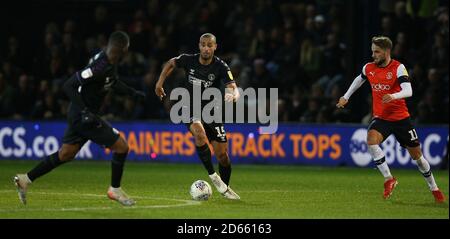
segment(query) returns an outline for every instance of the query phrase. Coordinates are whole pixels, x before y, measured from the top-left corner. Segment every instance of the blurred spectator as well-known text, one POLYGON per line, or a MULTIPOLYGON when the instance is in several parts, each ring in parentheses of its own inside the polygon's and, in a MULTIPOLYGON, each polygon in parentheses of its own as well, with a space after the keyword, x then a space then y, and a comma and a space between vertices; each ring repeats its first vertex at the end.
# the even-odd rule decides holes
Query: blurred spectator
POLYGON ((288 111, 289 115, 289 121, 299 121, 301 116, 307 107, 307 104, 306 93, 300 86, 296 86, 295 88, 294 86, 292 93, 290 94, 290 98, 288 102, 290 102, 288 111))
POLYGON ((4 78, 9 85, 13 87, 17 87, 18 80, 17 82, 20 72, 19 68, 17 67, 9 61, 7 60, 2 63, 2 73, 4 78))
MULTIPOLYGON (((319 77, 321 66, 321 55, 319 49, 315 46, 313 40, 309 37, 305 37, 301 44, 299 64, 310 78, 315 79, 319 77)), ((310 83, 312 82, 307 82, 310 83)))
POLYGON ((383 16, 381 20, 381 30, 380 35, 383 35, 388 37, 391 39, 395 39, 395 35, 396 35, 395 29, 392 18, 389 16, 383 16))
POLYGON ((426 93, 424 97, 418 105, 418 112, 415 121, 419 124, 442 123, 448 123, 448 107, 444 107, 440 104, 442 99, 438 96, 436 89, 429 88, 426 93))
POLYGON ((138 119, 140 112, 141 108, 136 106, 136 102, 132 99, 128 97, 125 97, 124 101, 122 101, 123 105, 123 109, 118 113, 117 112, 115 120, 134 120, 138 119))
POLYGON ((264 29, 259 28, 261 29, 257 29, 256 36, 252 41, 250 46, 248 55, 250 59, 259 58, 266 58, 268 49, 268 45, 266 33, 264 29))
POLYGON ((308 101, 308 106, 300 118, 300 122, 305 122, 303 123, 311 122, 315 122, 320 109, 321 102, 320 98, 316 97, 311 97, 308 101))
POLYGON ((280 121, 284 121, 284 122, 289 120, 289 113, 287 104, 285 100, 283 99, 279 99, 278 102, 278 113, 279 111, 278 120, 280 121))
POLYGON ((130 50, 133 51, 143 53, 146 57, 150 53, 149 36, 149 32, 151 29, 151 23, 146 19, 145 13, 143 9, 138 9, 134 15, 134 21, 129 25, 128 30, 130 34, 130 41, 134 44, 130 44, 130 50))
POLYGON ((103 5, 99 5, 94 9, 94 14, 93 21, 91 21, 86 25, 88 26, 86 30, 87 35, 91 37, 95 36, 98 34, 108 35, 111 33, 112 29, 112 22, 109 17, 108 9, 104 6, 103 5))
POLYGON ((24 67, 26 63, 25 61, 26 61, 24 53, 19 43, 19 39, 15 36, 11 36, 8 40, 8 45, 7 50, 5 56, 6 59, 14 65, 20 67, 24 67))
POLYGON ((316 15, 314 18, 314 30, 319 38, 318 41, 319 44, 323 44, 325 43, 327 39, 326 38, 327 28, 326 30, 325 17, 322 15, 316 15))
POLYGON ((248 87, 250 87, 250 82, 251 67, 243 63, 242 60, 236 57, 231 60, 230 65, 229 64, 232 73, 235 78, 238 79, 239 85, 242 89, 244 89, 248 87))
POLYGON ((155 87, 158 75, 157 75, 156 71, 152 69, 144 76, 142 89, 147 95, 142 106, 143 107, 140 114, 139 118, 144 119, 163 119, 165 115, 165 110, 160 107, 154 107, 161 104, 161 102, 154 92, 155 87))
POLYGON ((406 9, 406 3, 403 1, 397 1, 395 4, 394 15, 393 19, 392 19, 395 24, 395 32, 397 33, 401 31, 408 32, 412 32, 411 29, 413 26, 411 17, 407 14, 406 9))
MULTIPOLYGON (((409 75, 410 81, 412 85, 413 90, 414 90, 412 98, 413 100, 417 101, 421 99, 428 85, 427 80, 424 69, 420 64, 416 63, 413 67, 413 69, 409 71, 409 75)), ((418 104, 413 104, 416 105, 418 104)))
POLYGON ((322 54, 321 57, 323 60, 323 71, 324 75, 320 77, 317 83, 325 90, 325 95, 330 95, 332 87, 336 84, 342 83, 343 77, 343 70, 345 66, 345 45, 342 43, 340 43, 334 34, 330 33, 327 37, 327 43, 319 48, 322 54))
POLYGON ((371 95, 367 95, 367 105, 369 106, 368 108, 370 109, 364 117, 362 118, 361 123, 365 125, 369 125, 369 124, 372 120, 372 97, 371 95))
POLYGON ((274 83, 267 71, 264 60, 259 58, 260 59, 255 59, 253 65, 253 69, 250 76, 250 80, 249 85, 256 89, 257 88, 263 88, 274 87, 274 83))
POLYGON ((299 57, 299 47, 295 36, 293 31, 287 31, 284 35, 284 39, 283 44, 278 50, 275 54, 274 59, 279 68, 278 73, 279 87, 283 88, 294 83, 297 79, 297 68, 299 57))
POLYGON ((67 32, 63 34, 62 42, 62 46, 61 53, 63 60, 64 61, 66 65, 73 65, 77 67, 81 67, 80 63, 84 60, 80 59, 82 58, 80 46, 74 41, 72 33, 67 32))
POLYGON ((13 88, 9 85, 5 78, 3 73, 0 70, 0 117, 2 118, 6 118, 11 116, 14 110, 14 92, 13 88))
POLYGON ((60 107, 56 101, 53 95, 54 94, 48 93, 43 101, 37 101, 31 114, 31 118, 34 119, 44 119, 48 120, 53 119, 58 119, 62 118, 60 111, 60 107))
POLYGON ((434 42, 431 49, 430 64, 431 67, 437 68, 437 69, 440 74, 444 74, 449 72, 448 69, 449 60, 448 47, 448 37, 446 40, 445 37, 442 33, 439 32, 434 34, 434 42))
POLYGON ((13 117, 15 119, 20 120, 29 118, 30 114, 35 102, 35 92, 33 88, 33 84, 29 76, 23 73, 19 78, 18 88, 14 94, 14 107, 15 109, 13 117))

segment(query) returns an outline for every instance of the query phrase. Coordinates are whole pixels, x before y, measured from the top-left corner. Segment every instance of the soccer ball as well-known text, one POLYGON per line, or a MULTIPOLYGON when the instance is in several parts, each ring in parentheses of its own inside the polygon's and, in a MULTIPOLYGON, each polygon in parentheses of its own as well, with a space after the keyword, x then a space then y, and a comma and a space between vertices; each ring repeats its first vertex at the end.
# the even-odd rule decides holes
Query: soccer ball
POLYGON ((190 190, 190 194, 194 200, 207 200, 211 197, 212 193, 212 189, 208 182, 207 182, 203 180, 196 180, 191 186, 190 190))

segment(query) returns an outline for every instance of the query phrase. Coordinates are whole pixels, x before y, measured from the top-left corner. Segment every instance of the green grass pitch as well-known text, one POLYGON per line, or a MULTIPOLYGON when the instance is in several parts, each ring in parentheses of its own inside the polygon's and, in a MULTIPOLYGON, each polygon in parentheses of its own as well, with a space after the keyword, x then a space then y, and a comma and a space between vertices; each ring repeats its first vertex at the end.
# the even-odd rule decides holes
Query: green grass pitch
MULTIPOLYGON (((391 169, 392 173, 398 178, 399 184, 389 200, 382 199, 383 179, 379 172, 375 169, 292 166, 257 165, 233 165, 231 186, 241 197, 241 201, 231 201, 224 198, 214 189, 211 200, 201 202, 190 200, 189 189, 191 183, 197 179, 210 181, 201 164, 173 164, 130 162, 126 163, 122 186, 127 193, 136 199, 137 203, 134 207, 124 207, 106 197, 106 191, 110 181, 110 164, 106 161, 75 161, 62 166, 34 182, 29 188, 28 203, 25 207, 19 202, 15 188, 12 182, 12 176, 18 172, 26 172, 39 162, 37 161, 23 161, 1 160, 0 165, 0 218, 155 218, 159 219, 174 218, 178 219, 213 218, 275 219, 280 218, 312 219, 319 218, 381 218, 385 219, 414 218, 426 218, 449 219, 448 203, 436 204, 421 174, 416 170, 407 170, 391 169)), ((448 198, 449 186, 449 171, 434 170, 437 183, 448 198)))

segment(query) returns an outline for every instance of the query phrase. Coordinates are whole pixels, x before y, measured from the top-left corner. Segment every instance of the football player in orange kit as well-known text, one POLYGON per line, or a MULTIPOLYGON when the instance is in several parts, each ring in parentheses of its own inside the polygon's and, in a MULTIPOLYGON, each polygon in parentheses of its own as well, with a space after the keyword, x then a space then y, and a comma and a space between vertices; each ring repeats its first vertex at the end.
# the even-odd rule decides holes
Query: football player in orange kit
POLYGON ((375 163, 385 179, 383 198, 388 199, 391 195, 393 190, 398 183, 396 178, 391 175, 388 165, 385 161, 385 155, 379 145, 391 134, 394 134, 401 146, 406 148, 411 156, 416 161, 419 170, 423 175, 435 199, 435 201, 441 203, 445 201, 445 197, 438 187, 436 183, 428 162, 423 156, 418 138, 417 132, 411 122, 405 98, 412 96, 412 90, 407 71, 404 65, 397 61, 391 58, 392 41, 387 37, 383 36, 377 36, 372 38, 372 43, 371 47, 373 62, 367 63, 362 69, 361 74, 357 76, 345 94, 341 97, 336 105, 338 108, 342 108, 347 104, 350 97, 365 81, 369 82, 372 90, 373 108, 372 110, 373 118, 368 128, 367 143, 369 152, 373 158, 375 163))

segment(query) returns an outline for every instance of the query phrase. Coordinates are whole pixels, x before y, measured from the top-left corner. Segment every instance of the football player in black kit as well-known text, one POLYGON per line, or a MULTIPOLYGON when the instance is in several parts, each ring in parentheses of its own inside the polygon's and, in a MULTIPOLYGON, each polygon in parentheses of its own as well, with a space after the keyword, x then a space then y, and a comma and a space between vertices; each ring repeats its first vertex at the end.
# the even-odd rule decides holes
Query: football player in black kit
MULTIPOLYGON (((186 79, 185 86, 190 93, 191 103, 191 110, 190 121, 187 125, 194 138, 195 143, 198 155, 208 172, 210 178, 217 190, 227 199, 241 199, 229 186, 231 171, 231 163, 227 151, 227 142, 226 133, 222 123, 219 122, 205 123, 203 119, 193 117, 192 108, 193 88, 195 83, 201 85, 201 91, 209 87, 214 87, 219 89, 224 84, 230 93, 225 93, 225 101, 230 102, 236 102, 239 97, 239 91, 231 73, 230 69, 226 63, 213 54, 217 48, 216 37, 210 33, 205 33, 200 37, 199 46, 200 53, 194 54, 183 54, 177 57, 170 59, 164 66, 155 88, 155 93, 161 99, 166 95, 163 88, 164 81, 171 73, 175 67, 184 68, 186 75, 186 79), (212 145, 219 164, 219 171, 220 177, 215 171, 211 159, 211 152, 208 145, 208 140, 212 145)), ((204 105, 204 101, 202 101, 202 108, 204 105)))
POLYGON ((100 52, 90 59, 89 64, 83 69, 77 72, 65 82, 63 89, 71 101, 68 110, 68 125, 65 131, 61 148, 56 152, 48 156, 34 168, 25 174, 17 174, 14 178, 14 182, 18 190, 19 198, 22 203, 26 204, 26 194, 28 186, 36 179, 48 173, 53 169, 73 159, 87 141, 90 140, 101 146, 109 148, 113 151, 113 156, 111 164, 111 184, 107 191, 107 195, 110 199, 115 200, 123 205, 128 206, 134 205, 135 201, 127 196, 120 186, 123 171, 124 163, 128 153, 128 145, 125 139, 107 122, 99 117, 99 110, 104 98, 110 89, 117 93, 130 96, 136 99, 145 97, 144 93, 129 87, 119 80, 117 72, 117 65, 127 52, 129 47, 129 38, 127 34, 120 31, 116 31, 110 35, 106 49, 100 52))

